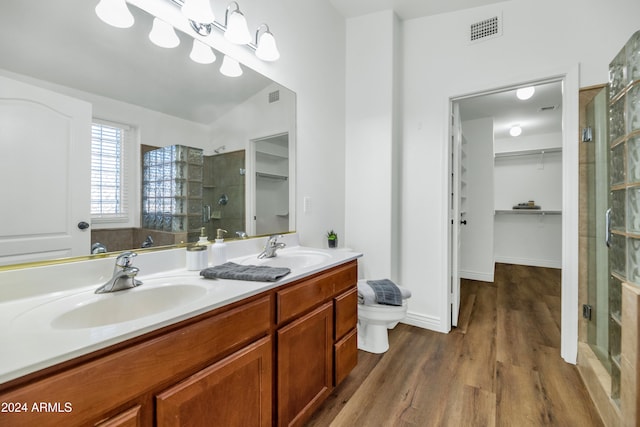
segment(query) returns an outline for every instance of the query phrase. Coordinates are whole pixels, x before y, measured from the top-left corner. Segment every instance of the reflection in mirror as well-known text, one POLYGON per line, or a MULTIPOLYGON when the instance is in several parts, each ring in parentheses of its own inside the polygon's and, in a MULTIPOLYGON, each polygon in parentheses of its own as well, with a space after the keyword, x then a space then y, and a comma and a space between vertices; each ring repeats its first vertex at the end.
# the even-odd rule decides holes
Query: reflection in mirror
MULTIPOLYGON (((4 127, 0 142, 11 155, 0 160, 0 177, 6 184, 0 191, 3 200, 11 200, 12 210, 5 212, 0 227, 0 265, 87 255, 93 247, 112 251, 196 241, 202 226, 211 240, 217 228, 229 230, 229 235, 292 232, 295 223, 293 189, 295 181, 295 93, 242 65, 243 76, 232 78, 218 72, 223 55, 216 51, 217 61, 206 66, 189 60, 193 36, 178 32, 180 44, 176 49, 163 49, 152 44, 148 37, 154 17, 129 4, 136 23, 131 28, 121 29, 108 26, 95 15, 96 1, 66 0, 63 7, 57 2, 26 0, 0 5, 0 121, 4 127), (154 226, 143 214, 145 202, 149 202, 149 192, 143 193, 146 180, 142 168, 145 152, 175 146, 198 150, 202 156, 200 184, 189 187, 201 198, 190 207, 183 203, 184 214, 193 216, 194 221, 178 232, 171 227, 182 196, 165 196, 173 202, 154 205, 154 226), (93 214, 91 150, 93 122, 124 128, 122 169, 126 174, 119 192, 129 208, 119 214, 93 214), (282 151, 280 190, 264 198, 262 190, 263 178, 257 178, 259 159, 256 142, 274 136, 287 141, 270 141, 282 151), (266 212, 274 218, 263 218, 263 202, 272 204, 266 212), (270 224, 267 228, 258 225, 263 219, 270 224), (81 230, 82 221, 92 225, 81 230), (226 195, 226 203, 220 203, 221 195, 226 195)), ((98 196, 98 205, 109 204, 98 196)), ((196 182, 187 175, 183 180, 196 182)))

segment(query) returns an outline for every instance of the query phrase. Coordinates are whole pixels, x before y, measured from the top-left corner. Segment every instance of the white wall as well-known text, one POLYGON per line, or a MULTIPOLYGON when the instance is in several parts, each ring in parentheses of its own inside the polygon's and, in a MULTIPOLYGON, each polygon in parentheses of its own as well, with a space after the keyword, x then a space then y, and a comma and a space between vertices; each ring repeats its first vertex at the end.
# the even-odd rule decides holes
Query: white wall
POLYGON ((396 59, 399 43, 397 30, 399 23, 393 11, 384 11, 347 20, 346 117, 346 245, 354 250, 363 252, 364 256, 359 263, 361 277, 374 279, 385 278, 397 279, 397 242, 399 230, 397 192, 394 188, 397 171, 397 156, 399 140, 395 118, 397 114, 395 100, 398 95, 396 66, 400 63, 396 59))
MULTIPOLYGON (((442 331, 448 330, 447 213, 447 147, 449 98, 491 89, 563 74, 580 65, 580 86, 586 86, 608 82, 607 65, 639 25, 640 3, 636 0, 619 0, 604 2, 596 0, 526 1, 513 0, 480 8, 405 21, 403 35, 403 116, 401 221, 402 225, 400 273, 403 285, 409 287, 413 294, 409 311, 424 321, 412 323, 442 331), (503 36, 471 45, 466 40, 468 24, 491 16, 501 12, 503 19, 503 36)), ((577 116, 577 105, 563 105, 570 110, 577 116)), ((569 128, 576 138, 578 130, 569 128)))
POLYGON ((460 233, 460 248, 459 271, 461 278, 492 282, 494 275, 494 185, 494 158, 493 119, 488 117, 483 119, 462 121, 462 132, 465 140, 464 149, 467 159, 463 162, 466 168, 466 204, 463 208, 466 212, 465 218, 468 224, 462 226, 460 233))

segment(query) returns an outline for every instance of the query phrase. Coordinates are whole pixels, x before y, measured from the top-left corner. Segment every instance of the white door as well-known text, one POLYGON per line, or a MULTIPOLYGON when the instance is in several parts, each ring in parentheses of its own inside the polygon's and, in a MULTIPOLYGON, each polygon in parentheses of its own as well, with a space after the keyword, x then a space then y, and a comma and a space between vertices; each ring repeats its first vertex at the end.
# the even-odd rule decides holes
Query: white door
POLYGON ((450 131, 451 145, 450 149, 451 155, 449 169, 451 171, 450 184, 450 257, 450 272, 451 326, 457 326, 458 322, 460 302, 460 283, 459 266, 461 225, 467 220, 463 220, 463 186, 464 180, 462 164, 463 160, 462 134, 460 121, 459 104, 455 101, 452 105, 452 110, 450 124, 450 131))
POLYGON ((90 156, 91 104, 0 76, 0 197, 2 209, 0 224, 0 265, 88 254, 90 250, 90 229, 80 229, 79 222, 90 223, 90 156))

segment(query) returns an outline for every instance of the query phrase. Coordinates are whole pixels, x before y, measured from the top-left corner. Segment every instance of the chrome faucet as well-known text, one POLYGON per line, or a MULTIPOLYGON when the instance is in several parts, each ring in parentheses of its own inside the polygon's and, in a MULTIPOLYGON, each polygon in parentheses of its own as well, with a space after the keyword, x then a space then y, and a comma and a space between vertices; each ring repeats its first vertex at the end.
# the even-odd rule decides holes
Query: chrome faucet
POLYGON ((136 287, 142 284, 142 282, 134 278, 140 270, 132 265, 132 259, 138 255, 134 252, 127 251, 120 254, 116 259, 112 278, 107 282, 95 291, 96 294, 109 293, 136 287))
POLYGON ((267 258, 271 258, 277 256, 276 250, 286 247, 286 243, 277 242, 278 237, 279 239, 283 235, 273 235, 268 238, 263 251, 258 255, 258 259, 267 258))

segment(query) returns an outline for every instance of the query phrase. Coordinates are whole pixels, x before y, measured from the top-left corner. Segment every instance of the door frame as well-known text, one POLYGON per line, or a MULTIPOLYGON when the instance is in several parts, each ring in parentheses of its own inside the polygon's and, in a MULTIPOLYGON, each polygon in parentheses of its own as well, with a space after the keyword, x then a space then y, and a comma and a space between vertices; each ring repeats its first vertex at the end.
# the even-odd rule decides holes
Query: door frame
MULTIPOLYGON (((563 107, 562 112, 562 259, 561 286, 561 356, 568 363, 577 364, 578 340, 578 254, 579 162, 578 147, 579 135, 579 66, 577 64, 562 70, 545 75, 535 75, 491 87, 479 87, 461 95, 449 96, 447 120, 451 120, 454 102, 465 98, 498 92, 525 85, 561 80, 563 89, 562 98, 563 107)), ((451 283, 452 274, 452 251, 458 247, 451 240, 452 232, 449 228, 447 279, 451 283)), ((450 194, 453 189, 449 187, 447 207, 448 227, 452 227, 452 220, 457 218, 458 212, 453 212, 450 194)), ((452 300, 453 292, 447 292, 447 318, 446 330, 451 330, 452 300)), ((449 159, 452 155, 452 126, 448 122, 447 127, 446 155, 449 159)), ((452 162, 448 162, 447 175, 447 182, 451 182, 452 162)))

